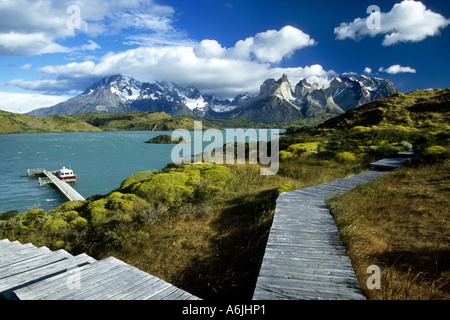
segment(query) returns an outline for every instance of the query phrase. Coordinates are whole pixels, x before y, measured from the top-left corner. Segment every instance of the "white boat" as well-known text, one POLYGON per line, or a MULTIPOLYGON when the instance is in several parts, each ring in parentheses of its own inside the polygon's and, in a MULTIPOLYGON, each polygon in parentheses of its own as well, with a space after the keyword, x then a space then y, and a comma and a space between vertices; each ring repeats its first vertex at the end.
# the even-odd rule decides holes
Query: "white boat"
POLYGON ((55 175, 61 180, 65 181, 66 182, 75 182, 77 181, 77 177, 74 173, 73 170, 67 168, 63 166, 62 168, 55 171, 55 175))

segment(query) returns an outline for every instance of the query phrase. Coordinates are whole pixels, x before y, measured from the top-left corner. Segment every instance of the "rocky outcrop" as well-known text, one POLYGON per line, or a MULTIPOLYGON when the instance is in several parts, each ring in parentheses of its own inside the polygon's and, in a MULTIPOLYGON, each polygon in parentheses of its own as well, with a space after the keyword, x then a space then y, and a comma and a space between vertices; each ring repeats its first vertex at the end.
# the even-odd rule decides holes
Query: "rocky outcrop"
POLYGON ((311 84, 305 79, 300 80, 296 85, 294 93, 285 73, 278 81, 272 78, 268 79, 261 85, 259 95, 250 102, 242 106, 231 112, 231 117, 238 117, 248 119, 256 122, 275 123, 282 121, 290 121, 295 119, 312 117, 322 114, 333 114, 338 115, 355 108, 361 105, 393 94, 397 92, 395 86, 390 82, 386 80, 378 78, 370 78, 365 76, 349 77, 340 76, 333 79, 328 88, 321 87, 316 83, 311 84))
POLYGON ((389 81, 381 78, 369 77, 363 75, 361 76, 349 77, 343 76, 337 77, 332 80, 329 87, 325 91, 331 94, 336 104, 345 111, 351 110, 364 104, 389 96, 398 92, 394 85, 389 81))

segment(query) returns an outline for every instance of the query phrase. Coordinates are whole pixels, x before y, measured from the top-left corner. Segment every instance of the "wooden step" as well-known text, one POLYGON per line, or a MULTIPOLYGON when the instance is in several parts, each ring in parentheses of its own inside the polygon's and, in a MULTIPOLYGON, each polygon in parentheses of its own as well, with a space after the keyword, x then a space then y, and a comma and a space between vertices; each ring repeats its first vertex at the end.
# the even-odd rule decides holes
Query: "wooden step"
POLYGON ((81 254, 75 257, 64 250, 51 251, 45 247, 37 248, 31 244, 22 244, 16 241, 12 242, 4 238, 0 243, 0 294, 5 298, 11 300, 104 300, 162 299, 181 300, 187 299, 198 300, 195 296, 164 281, 127 264, 113 257, 98 261, 85 254, 81 254))

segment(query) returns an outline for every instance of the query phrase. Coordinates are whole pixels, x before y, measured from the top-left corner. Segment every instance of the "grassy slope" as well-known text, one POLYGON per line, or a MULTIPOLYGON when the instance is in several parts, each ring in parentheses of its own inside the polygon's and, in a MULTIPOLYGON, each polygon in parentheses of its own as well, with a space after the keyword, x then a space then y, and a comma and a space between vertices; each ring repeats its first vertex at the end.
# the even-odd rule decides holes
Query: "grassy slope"
POLYGON ((65 116, 61 115, 46 117, 35 117, 2 111, 0 109, 0 134, 21 133, 71 132, 108 131, 173 131, 179 129, 194 130, 194 121, 202 121, 204 129, 213 128, 287 128, 292 126, 297 127, 310 127, 323 122, 331 116, 325 115, 309 119, 303 119, 275 125, 267 125, 260 123, 254 123, 248 120, 242 119, 208 119, 188 117, 171 117, 163 112, 141 111, 114 114, 96 113, 79 114, 70 116, 65 116))
POLYGON ((191 125, 186 117, 175 117, 173 118, 163 112, 148 112, 138 111, 137 112, 110 114, 98 113, 76 114, 71 117, 83 121, 99 128, 105 131, 134 131, 132 130, 141 131, 162 131, 175 130, 179 126, 183 127, 186 126, 191 126, 193 129, 193 120, 191 125))
MULTIPOLYGON (((372 151, 355 145, 354 141, 383 148, 404 139, 415 139, 409 143, 422 141, 426 145, 448 141, 442 127, 435 134, 429 134, 426 128, 412 128, 398 134, 399 128, 387 129, 381 126, 357 128, 341 125, 341 129, 300 130, 283 139, 281 145, 284 152, 278 176, 260 176, 258 166, 191 166, 168 168, 160 175, 156 172, 139 173, 125 180, 120 189, 106 196, 93 196, 86 202, 67 203, 49 212, 34 210, 0 223, 0 236, 25 242, 31 241, 37 245, 46 245, 54 249, 63 248, 74 253, 85 252, 97 258, 113 255, 152 274, 160 277, 204 298, 251 298, 252 293, 263 254, 274 211, 275 201, 279 192, 326 182, 364 170, 365 156, 372 151)), ((444 175, 440 184, 433 184, 431 180, 416 180, 416 184, 430 187, 426 194, 440 193, 448 175, 444 175)), ((407 192, 397 192, 393 187, 392 195, 401 199, 411 199, 407 192)), ((446 116, 446 108, 441 112, 434 112, 432 124, 446 116)), ((436 98, 434 93, 422 97, 432 107, 436 98)), ((399 117, 384 118, 386 126, 398 126, 390 122, 399 117)), ((420 207, 422 196, 418 196, 414 208, 420 207)), ((423 215, 431 215, 424 201, 423 215)), ((363 201, 359 201, 358 212, 364 212, 363 201)), ((363 284, 366 275, 359 273, 363 284)), ((412 233, 423 232, 414 227, 412 233)), ((411 175, 415 174, 416 169, 410 168, 411 175)), ((384 199, 377 199, 377 203, 385 203, 384 199)), ((354 118, 346 118, 346 124, 354 118)), ((414 182, 410 188, 415 189, 414 182)))
POLYGON ((450 177, 450 164, 448 160, 445 164, 415 168, 403 168, 380 180, 328 201, 330 207, 348 251, 362 288, 370 299, 412 299, 416 300, 443 299, 450 300, 450 216, 448 211, 450 195, 449 181, 450 177), (365 282, 368 277, 366 270, 369 265, 378 265, 381 270, 381 290, 368 290, 365 282))
POLYGON ((69 117, 60 115, 44 118, 28 116, 9 112, 1 111, 0 109, 0 134, 25 133, 57 132, 69 132, 76 131, 85 132, 102 131, 97 128, 86 123, 69 117))
POLYGON ((345 130, 358 126, 371 127, 369 126, 390 127, 396 127, 399 129, 407 129, 421 131, 425 131, 431 133, 450 129, 450 88, 444 90, 440 89, 432 90, 416 90, 406 94, 398 93, 390 97, 384 98, 368 104, 331 119, 319 126, 320 128, 345 130))
POLYGON ((449 184, 450 170, 448 156, 449 152, 450 90, 438 90, 414 91, 408 94, 398 94, 372 103, 325 122, 317 132, 328 132, 328 130, 338 130, 339 134, 334 136, 354 152, 353 140, 357 138, 359 146, 370 139, 366 145, 387 142, 382 147, 386 151, 394 139, 407 139, 414 147, 418 155, 412 163, 414 167, 405 167, 380 180, 328 201, 344 243, 347 247, 361 286, 369 299, 450 299, 450 244, 450 217, 448 213, 450 194, 449 184), (378 265, 381 269, 381 290, 368 290, 365 282, 369 276, 365 270, 370 265, 378 265))

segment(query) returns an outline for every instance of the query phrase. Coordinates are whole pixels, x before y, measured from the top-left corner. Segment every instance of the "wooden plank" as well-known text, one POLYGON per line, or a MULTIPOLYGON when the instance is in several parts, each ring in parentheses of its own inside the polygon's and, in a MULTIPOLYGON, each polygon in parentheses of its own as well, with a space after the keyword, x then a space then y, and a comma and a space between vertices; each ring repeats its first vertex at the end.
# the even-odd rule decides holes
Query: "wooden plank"
POLYGON ((149 278, 148 278, 144 281, 135 282, 130 285, 126 287, 122 290, 118 291, 113 295, 109 297, 109 299, 114 300, 131 300, 130 296, 134 296, 137 295, 140 291, 145 289, 147 287, 160 280, 159 278, 149 275, 149 278))
POLYGON ((5 255, 9 255, 12 253, 32 247, 33 248, 37 248, 30 243, 28 243, 24 245, 20 244, 18 241, 14 241, 14 242, 7 243, 3 243, 1 244, 0 253, 0 258, 4 256, 5 255))
POLYGON ((47 254, 35 257, 16 264, 12 266, 8 266, 7 268, 3 268, 0 277, 0 282, 9 277, 16 276, 20 274, 25 273, 30 270, 51 264, 58 261, 72 257, 70 254, 63 250, 58 250, 51 254, 47 254))
POLYGON ((284 294, 287 299, 293 299, 297 300, 304 299, 316 299, 339 300, 361 300, 365 299, 358 288, 354 288, 350 286, 338 286, 333 283, 325 284, 318 284, 314 281, 307 281, 292 279, 269 278, 261 277, 258 280, 259 291, 261 291, 261 296, 257 295, 254 299, 258 300, 262 298, 266 300, 280 299, 284 294), (270 292, 270 296, 266 294, 270 292))
POLYGON ((406 157, 402 158, 388 158, 377 161, 370 164, 371 171, 372 170, 383 170, 387 171, 395 169, 401 166, 403 161, 407 159, 406 157))
POLYGON ((0 282, 2 286, 1 286, 0 290, 7 293, 14 291, 15 295, 21 300, 20 292, 16 292, 20 290, 20 288, 25 287, 30 284, 44 280, 44 279, 52 277, 58 274, 66 272, 70 268, 86 264, 92 262, 92 258, 84 254, 82 254, 77 256, 62 260, 56 262, 42 267, 30 270, 24 273, 13 276, 5 279, 5 283, 0 282), (6 290, 4 286, 7 286, 6 290))
MULTIPOLYGON (((84 285, 89 276, 94 276, 97 274, 108 271, 116 265, 108 258, 101 261, 95 261, 88 265, 77 268, 76 270, 55 276, 30 285, 25 288, 21 288, 17 293, 25 300, 32 299, 30 300, 39 299, 46 299, 49 295, 58 293, 62 295, 67 293, 68 289, 67 283, 74 272, 77 272, 80 277, 80 285, 84 285)), ((77 289, 69 289, 73 291, 77 289)))
POLYGON ((23 245, 16 241, 12 242, 4 238, 0 243, 0 251, 3 265, 0 269, 0 291, 7 299, 34 300, 65 300, 74 299, 78 300, 135 299, 183 299, 199 300, 199 298, 156 277, 152 276, 113 257, 98 261, 84 254, 74 257, 62 249, 54 252, 45 247, 37 248, 31 244, 23 245), (79 281, 79 287, 68 285, 74 282, 74 273, 79 281))
MULTIPOLYGON (((153 294, 150 296, 143 299, 145 300, 164 300, 170 295, 174 293, 177 289, 177 288, 171 285, 165 287, 161 290, 155 294, 153 294)), ((165 283, 164 286, 166 285, 165 283)))
POLYGON ((51 252, 47 247, 42 247, 40 248, 34 248, 37 250, 29 249, 23 250, 16 252, 12 252, 8 255, 5 255, 1 257, 0 266, 0 278, 2 273, 3 268, 7 268, 34 258, 48 254, 51 252))
POLYGON ((101 282, 118 274, 124 270, 118 268, 119 264, 112 261, 100 261, 91 265, 93 265, 92 273, 88 275, 84 273, 80 273, 80 288, 72 289, 63 287, 61 291, 52 293, 44 298, 46 300, 82 300, 82 295, 87 293, 92 290, 97 290, 101 282))
POLYGON ((96 277, 91 278, 91 281, 87 283, 84 282, 81 290, 78 290, 72 294, 68 296, 64 296, 59 299, 83 300, 87 300, 104 299, 102 296, 103 293, 113 293, 118 291, 121 289, 119 285, 119 280, 129 278, 130 273, 133 267, 125 264, 116 267, 112 269, 108 272, 96 277))
POLYGON ((147 300, 158 294, 163 291, 170 287, 172 287, 172 285, 160 279, 157 279, 159 280, 149 283, 148 284, 148 285, 143 287, 139 290, 137 290, 131 293, 124 298, 126 300, 147 300))

